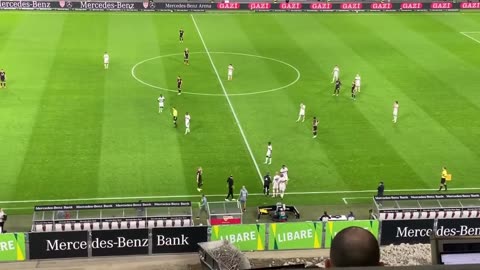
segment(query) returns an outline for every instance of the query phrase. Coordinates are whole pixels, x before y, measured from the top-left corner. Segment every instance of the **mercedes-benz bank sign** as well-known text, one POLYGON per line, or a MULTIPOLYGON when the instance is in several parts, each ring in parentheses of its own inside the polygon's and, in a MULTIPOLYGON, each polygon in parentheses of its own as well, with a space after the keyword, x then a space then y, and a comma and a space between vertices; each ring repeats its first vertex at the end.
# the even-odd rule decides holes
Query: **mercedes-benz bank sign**
POLYGON ((91 249, 91 256, 98 256, 133 255, 148 254, 150 244, 152 244, 152 253, 167 253, 196 252, 198 249, 198 243, 207 241, 207 227, 185 227, 181 228, 162 228, 152 229, 152 239, 150 243, 149 238, 149 229, 143 229, 115 230, 93 231, 89 242, 89 232, 63 232, 41 233, 29 233, 30 259, 36 259, 78 257, 87 257, 89 249, 91 249))
POLYGON ((208 228, 206 225, 201 227, 192 227, 170 228, 160 228, 152 229, 152 253, 166 253, 189 252, 194 252, 198 251, 198 243, 205 242, 208 240, 207 230, 208 228))
POLYGON ((71 257, 88 257, 88 232, 52 232, 50 233, 29 233, 28 236, 30 259, 64 258, 71 257))
POLYGON ((480 236, 480 220, 476 219, 438 219, 437 227, 434 229, 434 222, 433 218, 428 220, 402 220, 382 221, 381 240, 381 245, 408 243, 412 244, 417 243, 428 243, 430 240, 430 235, 435 231, 436 235, 441 236, 480 236))
POLYGON ((148 236, 148 229, 127 229, 123 230, 115 230, 93 231, 91 233, 91 242, 92 256, 101 256, 124 255, 135 255, 148 254, 148 247, 149 243, 148 236))

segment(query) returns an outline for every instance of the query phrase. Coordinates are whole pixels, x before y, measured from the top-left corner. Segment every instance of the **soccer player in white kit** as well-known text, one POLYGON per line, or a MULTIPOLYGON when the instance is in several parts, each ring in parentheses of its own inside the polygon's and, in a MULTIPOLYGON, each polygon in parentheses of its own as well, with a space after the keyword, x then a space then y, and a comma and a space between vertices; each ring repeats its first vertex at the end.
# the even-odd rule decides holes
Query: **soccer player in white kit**
POLYGON ((190 120, 191 118, 188 112, 186 112, 185 117, 185 134, 186 136, 189 132, 190 134, 190 120))
POLYGON ((279 188, 280 176, 278 172, 276 172, 274 177, 273 180, 273 190, 272 197, 276 197, 279 193, 279 188))
POLYGON ((271 142, 268 142, 266 155, 266 159, 264 164, 271 164, 272 160, 272 150, 273 150, 271 142))
POLYGON ((163 112, 164 106, 165 97, 161 94, 160 95, 158 99, 159 105, 159 113, 163 112))
POLYGON ((231 63, 228 67, 228 79, 229 81, 233 79, 233 74, 234 68, 232 64, 231 63))
POLYGON ((397 121, 398 113, 399 105, 398 101, 395 101, 394 105, 393 106, 393 123, 396 123, 397 121))
POLYGON ((280 173, 284 175, 283 176, 287 182, 289 180, 288 175, 288 167, 287 169, 286 165, 282 165, 281 170, 280 168, 280 173))
POLYGON ((107 69, 108 69, 109 63, 109 56, 107 52, 105 52, 103 57, 104 59, 104 68, 107 69))
POLYGON ((360 84, 361 78, 359 74, 358 73, 355 77, 354 81, 355 85, 355 90, 356 92, 360 92, 360 84))
POLYGON ((287 182, 286 175, 281 173, 280 176, 278 186, 278 192, 281 198, 283 199, 286 188, 287 182))
POLYGON ((335 65, 335 66, 332 72, 333 76, 332 81, 332 83, 336 82, 339 78, 339 74, 340 70, 338 66, 339 65, 335 65))
POLYGON ((299 122, 301 119, 303 123, 305 119, 305 112, 306 108, 305 104, 301 103, 300 105, 300 109, 298 118, 296 122, 299 122))

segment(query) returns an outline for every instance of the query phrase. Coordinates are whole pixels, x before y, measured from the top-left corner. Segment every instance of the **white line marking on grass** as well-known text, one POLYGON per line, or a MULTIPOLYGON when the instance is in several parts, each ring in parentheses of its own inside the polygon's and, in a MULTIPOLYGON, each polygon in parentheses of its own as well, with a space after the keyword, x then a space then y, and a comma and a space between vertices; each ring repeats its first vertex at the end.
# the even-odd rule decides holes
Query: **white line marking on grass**
POLYGON ((221 79, 217 69, 214 63, 210 53, 208 49, 198 26, 192 13, 191 17, 195 27, 198 34, 212 66, 222 89, 225 97, 229 105, 231 111, 234 117, 239 129, 243 139, 248 151, 253 162, 259 177, 263 186, 263 178, 258 165, 252 151, 244 132, 239 120, 228 95, 222 80, 221 79))
POLYGON ((480 43, 480 40, 477 39, 469 35, 469 34, 476 33, 480 33, 480 32, 460 32, 461 34, 478 43, 480 43))
MULTIPOLYGON (((281 90, 289 87, 295 84, 300 80, 301 74, 299 70, 294 66, 288 63, 278 59, 257 55, 243 53, 229 52, 210 52, 210 54, 226 54, 243 56, 252 57, 269 60, 271 61, 280 63, 289 67, 294 70, 297 75, 295 79, 289 83, 285 85, 275 88, 264 90, 257 91, 246 93, 228 94, 228 96, 244 96, 260 94, 268 93, 281 90)), ((156 89, 177 93, 178 90, 159 86, 146 82, 139 78, 135 72, 138 67, 146 62, 161 58, 183 55, 183 53, 176 53, 172 54, 162 55, 143 60, 134 65, 131 70, 131 74, 133 78, 142 84, 156 89)), ((225 94, 205 93, 182 91, 182 94, 187 94, 205 96, 213 96, 224 97, 225 94)), ((190 52, 190 54, 206 54, 206 52, 190 52)))
POLYGON ((348 204, 348 200, 352 200, 365 199, 372 199, 373 195, 372 197, 346 197, 341 199, 343 200, 345 204, 348 204))
MULTIPOLYGON (((48 199, 26 200, 0 201, 0 204, 30 203, 53 202, 66 202, 70 201, 74 202, 85 201, 104 201, 127 200, 152 199, 164 199, 187 198, 200 198, 201 195, 160 195, 156 196, 142 196, 120 197, 79 198, 67 199, 48 199)), ((320 195, 343 194, 372 193, 372 198, 375 193, 376 195, 377 190, 360 190, 352 191, 347 190, 343 191, 320 191, 298 192, 288 192, 284 194, 289 195, 320 195)), ((395 192, 413 192, 434 191, 438 191, 438 187, 434 189, 402 189, 386 190, 390 193, 395 192)), ((479 188, 449 188, 449 190, 454 191, 463 191, 480 190, 480 186, 479 188)), ((225 197, 225 194, 206 194, 207 197, 225 197)), ((264 196, 264 193, 249 193, 249 196, 264 196)))

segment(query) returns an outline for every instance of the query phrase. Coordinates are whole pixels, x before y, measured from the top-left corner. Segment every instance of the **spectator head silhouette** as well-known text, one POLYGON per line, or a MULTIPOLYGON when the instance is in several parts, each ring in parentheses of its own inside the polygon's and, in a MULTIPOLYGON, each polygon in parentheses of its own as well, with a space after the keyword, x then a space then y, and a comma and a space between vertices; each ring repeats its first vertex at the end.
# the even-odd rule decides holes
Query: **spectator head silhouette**
POLYGON ((380 251, 378 242, 374 236, 369 231, 359 227, 349 227, 339 232, 332 241, 330 251, 330 257, 325 264, 326 268, 343 267, 355 267, 376 266, 380 266, 384 265, 380 261, 380 251))

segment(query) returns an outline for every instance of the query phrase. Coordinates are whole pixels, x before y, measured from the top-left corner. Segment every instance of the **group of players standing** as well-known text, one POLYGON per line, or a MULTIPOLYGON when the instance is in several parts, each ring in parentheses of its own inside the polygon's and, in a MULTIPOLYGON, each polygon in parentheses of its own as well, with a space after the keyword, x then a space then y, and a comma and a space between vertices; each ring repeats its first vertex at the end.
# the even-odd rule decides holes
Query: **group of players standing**
MULTIPOLYGON (((184 134, 186 135, 190 133, 190 124, 191 118, 190 113, 186 112, 184 117, 185 125, 185 132, 184 134)), ((176 108, 172 106, 171 113, 174 127, 177 128, 178 126, 177 122, 178 120, 178 112, 176 108)), ((165 105, 165 101, 166 99, 161 93, 160 96, 157 98, 159 107, 159 113, 163 112, 165 105)), ((182 91, 183 80, 179 74, 176 79, 178 95, 181 95, 182 91)), ((184 53, 184 63, 185 65, 189 65, 189 57, 190 53, 188 48, 185 48, 184 53)), ((179 33, 179 42, 182 43, 184 42, 184 30, 180 28, 179 33)))
MULTIPOLYGON (((185 136, 190 132, 190 124, 191 116, 187 111, 184 118, 185 120, 185 136)), ((183 79, 179 74, 176 79, 178 96, 182 94, 183 79)), ((163 112, 165 105, 165 97, 161 94, 158 98, 159 109, 159 113, 163 112)), ((183 61, 185 65, 189 66, 189 59, 190 53, 188 48, 185 48, 183 55, 183 61)), ((175 128, 177 127, 178 113, 175 107, 172 107, 172 112, 171 112, 173 119, 173 123, 175 128)), ((233 74, 234 68, 231 63, 228 67, 228 76, 227 78, 229 81, 233 79, 233 74)), ((179 42, 182 43, 184 42, 184 35, 185 33, 183 29, 179 29, 179 42)))
MULTIPOLYGON (((280 171, 275 172, 273 179, 273 190, 272 197, 276 197, 279 196, 283 199, 288 181, 289 180, 288 175, 288 169, 286 165, 282 165, 280 171)), ((272 179, 268 171, 267 174, 263 177, 263 181, 264 185, 263 188, 263 192, 266 196, 270 196, 270 187, 272 183, 272 179)), ((271 142, 268 142, 267 145, 266 158, 264 164, 270 165, 272 163, 272 159, 273 147, 271 142)))
MULTIPOLYGON (((333 94, 333 96, 339 96, 340 90, 342 84, 339 77, 340 73, 340 70, 338 65, 336 65, 333 70, 332 73, 333 74, 332 83, 335 83, 335 88, 333 94)), ((351 91, 351 96, 352 100, 356 100, 356 96, 360 91, 360 84, 361 78, 359 74, 357 74, 352 82, 351 91)))

